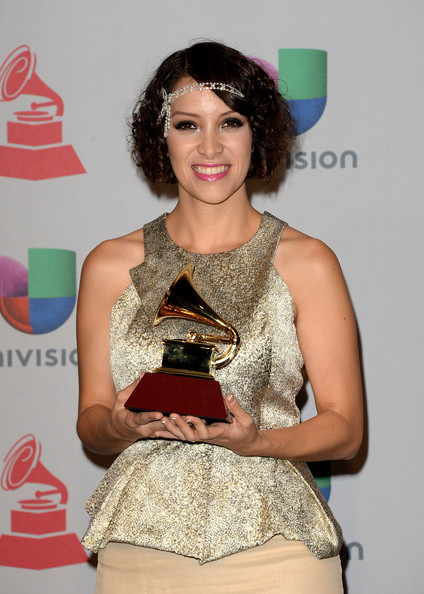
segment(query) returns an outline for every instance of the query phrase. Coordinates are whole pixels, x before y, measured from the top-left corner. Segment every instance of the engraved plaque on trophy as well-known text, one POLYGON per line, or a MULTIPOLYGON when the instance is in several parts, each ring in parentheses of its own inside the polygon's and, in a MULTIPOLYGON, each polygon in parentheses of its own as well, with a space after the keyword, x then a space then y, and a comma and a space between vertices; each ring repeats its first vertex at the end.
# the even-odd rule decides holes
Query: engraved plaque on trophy
POLYGON ((145 373, 124 406, 133 412, 148 411, 159 411, 166 415, 173 413, 196 416, 205 419, 207 423, 227 421, 227 413, 219 382, 214 379, 211 370, 221 368, 229 364, 237 354, 240 344, 240 340, 237 330, 229 323, 219 316, 199 294, 192 280, 194 265, 189 263, 179 274, 166 293, 160 304, 154 320, 154 326, 171 317, 191 320, 212 326, 225 332, 223 335, 202 334, 194 331, 188 331, 186 339, 163 339, 162 366, 152 373, 145 373), (217 344, 225 345, 222 353, 217 344))

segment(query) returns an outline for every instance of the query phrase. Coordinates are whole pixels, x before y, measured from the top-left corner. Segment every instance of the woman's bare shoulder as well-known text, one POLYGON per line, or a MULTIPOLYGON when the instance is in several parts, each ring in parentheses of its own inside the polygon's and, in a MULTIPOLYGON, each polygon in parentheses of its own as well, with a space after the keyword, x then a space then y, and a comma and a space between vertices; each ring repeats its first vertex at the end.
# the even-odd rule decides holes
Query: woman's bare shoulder
POLYGON ((96 290, 100 288, 109 296, 109 300, 115 301, 122 292, 131 282, 131 278, 128 271, 144 261, 144 247, 143 230, 140 229, 126 235, 112 239, 105 240, 93 249, 87 256, 83 265, 81 279, 81 287, 96 290))
POLYGON ((314 284, 323 283, 342 275, 339 262, 333 251, 322 241, 299 231, 291 227, 287 226, 284 231, 277 249, 274 264, 280 275, 289 286, 292 292, 299 293, 312 288, 314 284))
POLYGON ((276 254, 276 265, 279 263, 288 266, 295 264, 296 266, 303 265, 308 267, 318 265, 332 260, 337 259, 333 251, 321 240, 310 236, 294 228, 287 226, 282 234, 276 254))
POLYGON ((123 236, 103 241, 89 253, 83 266, 99 269, 103 272, 114 272, 117 268, 121 268, 127 271, 131 268, 143 262, 144 258, 144 246, 143 229, 140 229, 123 236))

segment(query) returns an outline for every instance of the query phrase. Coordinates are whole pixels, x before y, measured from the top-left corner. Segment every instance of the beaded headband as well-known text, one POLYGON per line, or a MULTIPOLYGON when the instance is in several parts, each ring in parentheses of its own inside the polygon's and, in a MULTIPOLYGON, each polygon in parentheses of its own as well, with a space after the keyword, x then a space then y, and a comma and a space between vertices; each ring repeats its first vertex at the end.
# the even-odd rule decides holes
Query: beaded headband
POLYGON ((229 92, 241 98, 246 97, 239 90, 229 84, 216 82, 208 82, 204 83, 197 83, 183 87, 169 94, 162 88, 163 105, 158 119, 164 118, 164 137, 166 138, 169 132, 171 116, 171 105, 177 98, 189 92, 198 90, 201 91, 205 89, 210 90, 217 90, 229 92))

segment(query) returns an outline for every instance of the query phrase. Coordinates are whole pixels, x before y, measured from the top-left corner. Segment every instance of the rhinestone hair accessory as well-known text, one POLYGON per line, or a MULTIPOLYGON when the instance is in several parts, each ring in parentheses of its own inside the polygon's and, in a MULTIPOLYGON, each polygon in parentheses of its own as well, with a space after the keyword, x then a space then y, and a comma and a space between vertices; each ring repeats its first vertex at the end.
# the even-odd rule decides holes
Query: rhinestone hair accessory
POLYGON ((163 105, 158 119, 164 118, 164 137, 166 138, 169 132, 171 116, 171 105, 177 98, 189 92, 195 91, 212 90, 217 90, 229 92, 241 98, 246 97, 240 91, 231 85, 225 83, 215 82, 207 82, 203 83, 197 83, 183 87, 169 94, 162 88, 163 105))

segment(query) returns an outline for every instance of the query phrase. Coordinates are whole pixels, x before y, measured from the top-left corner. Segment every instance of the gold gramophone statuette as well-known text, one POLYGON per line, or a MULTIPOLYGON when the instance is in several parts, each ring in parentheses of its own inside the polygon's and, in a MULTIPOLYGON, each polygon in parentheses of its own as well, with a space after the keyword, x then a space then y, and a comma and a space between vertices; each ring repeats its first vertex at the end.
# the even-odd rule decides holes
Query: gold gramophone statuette
POLYGON ((201 417, 210 422, 228 420, 220 386, 211 373, 211 369, 219 369, 229 364, 237 354, 240 344, 240 340, 237 330, 220 316, 213 309, 200 295, 193 282, 194 265, 189 263, 179 274, 166 293, 160 304, 154 320, 154 326, 171 317, 191 320, 212 326, 225 332, 223 335, 204 334, 189 330, 186 339, 164 339, 162 366, 153 373, 145 373, 139 383, 126 402, 125 406, 134 412, 147 411, 159 411, 165 414, 176 413, 201 417), (222 353, 216 344, 226 345, 222 353))

